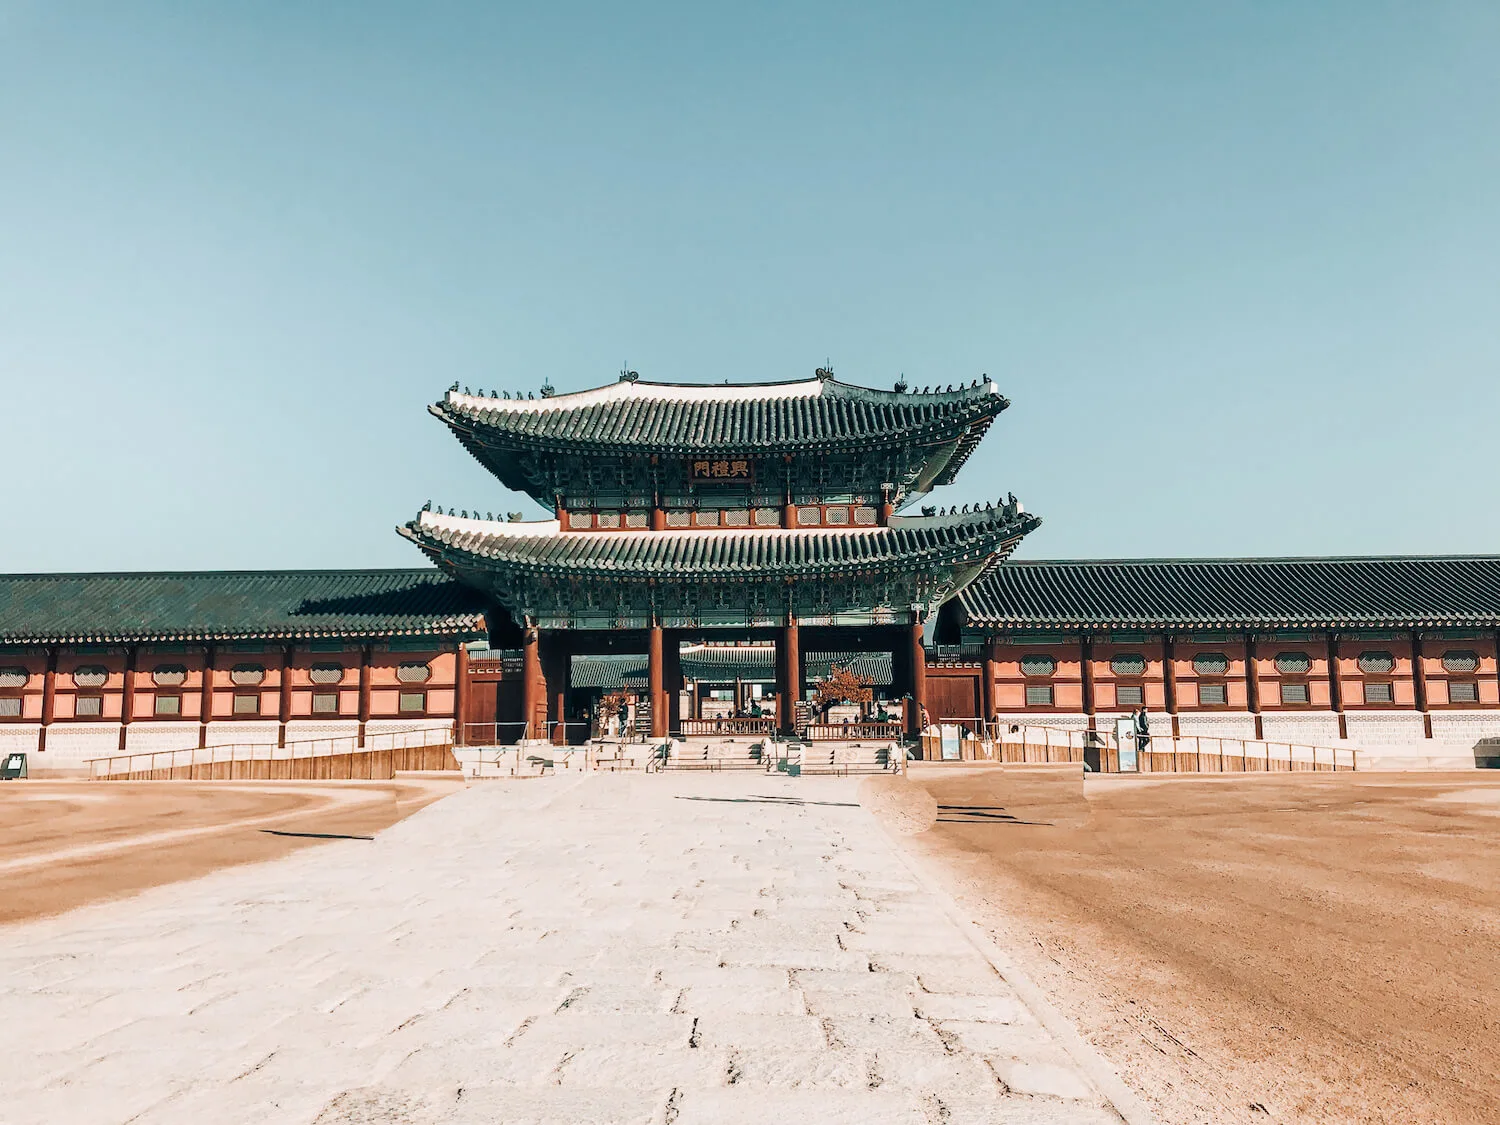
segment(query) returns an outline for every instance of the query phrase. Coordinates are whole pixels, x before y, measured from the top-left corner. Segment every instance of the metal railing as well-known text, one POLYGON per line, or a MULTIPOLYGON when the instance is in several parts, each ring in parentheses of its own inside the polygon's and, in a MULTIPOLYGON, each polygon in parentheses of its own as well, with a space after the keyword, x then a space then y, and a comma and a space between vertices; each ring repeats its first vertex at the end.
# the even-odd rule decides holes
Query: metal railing
POLYGON ((904 728, 902 723, 889 721, 858 721, 841 723, 808 723, 804 737, 810 741, 851 741, 868 740, 887 741, 898 740, 903 737, 904 728))
POLYGON ((265 743, 233 743, 202 747, 130 752, 85 760, 92 778, 99 779, 118 775, 208 767, 225 763, 259 761, 284 761, 402 749, 452 748, 452 731, 445 726, 440 728, 413 728, 409 730, 367 733, 363 747, 358 744, 358 736, 354 734, 288 742, 281 746, 265 743))
POLYGON ((681 719, 680 724, 680 734, 684 736, 760 735, 774 734, 779 722, 773 717, 724 717, 701 719, 681 719))

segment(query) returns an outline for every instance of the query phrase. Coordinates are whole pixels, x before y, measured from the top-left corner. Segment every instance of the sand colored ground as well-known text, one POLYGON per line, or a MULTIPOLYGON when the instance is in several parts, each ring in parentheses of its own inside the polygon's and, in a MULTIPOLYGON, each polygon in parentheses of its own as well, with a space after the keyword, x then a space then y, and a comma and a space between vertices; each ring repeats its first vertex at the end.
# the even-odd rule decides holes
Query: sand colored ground
POLYGON ((1308 774, 1246 778, 1081 779, 1072 774, 927 767, 911 775, 936 797, 940 812, 933 830, 907 840, 926 865, 1151 1103, 1163 1122, 1492 1122, 1500 1120, 1500 1071, 1493 1059, 1500 1028, 1500 779, 1479 775, 1308 774))
POLYGON ((0 784, 0 924, 65 911, 93 901, 124 896, 151 887, 199 876, 221 867, 275 859, 302 848, 326 843, 328 837, 372 835, 451 790, 455 783, 417 779, 397 782, 241 783, 21 781, 0 784))

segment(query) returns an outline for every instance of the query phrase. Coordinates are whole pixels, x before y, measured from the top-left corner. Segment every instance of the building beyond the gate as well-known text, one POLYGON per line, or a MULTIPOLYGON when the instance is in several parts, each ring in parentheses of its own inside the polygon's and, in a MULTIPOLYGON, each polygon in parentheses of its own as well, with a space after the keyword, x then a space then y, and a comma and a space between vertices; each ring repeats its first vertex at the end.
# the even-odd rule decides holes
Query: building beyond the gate
POLYGON ((371 733, 449 725, 460 742, 580 738, 602 693, 629 692, 648 731, 668 733, 768 706, 764 726, 800 727, 813 684, 837 665, 864 673, 893 717, 1087 728, 1145 705, 1165 731, 1323 744, 1464 746, 1489 759, 1500 739, 1500 557, 1008 562, 1011 551, 1040 522, 1009 497, 959 512, 922 507, 923 494, 952 480, 1007 403, 991 381, 922 394, 852 387, 823 370, 812 381, 748 386, 672 386, 634 379, 577 394, 522 398, 451 392, 431 410, 500 482, 541 502, 551 519, 427 508, 399 530, 438 564, 438 569, 0 576, 0 751, 33 751, 33 773, 119 752, 337 737, 356 747, 371 733))

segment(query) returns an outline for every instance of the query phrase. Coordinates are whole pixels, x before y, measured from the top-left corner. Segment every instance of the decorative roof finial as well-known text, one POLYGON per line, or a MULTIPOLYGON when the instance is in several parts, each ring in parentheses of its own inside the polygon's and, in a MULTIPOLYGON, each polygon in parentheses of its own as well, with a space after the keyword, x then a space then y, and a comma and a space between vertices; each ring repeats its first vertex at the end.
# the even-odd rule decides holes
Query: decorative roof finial
POLYGON ((628 361, 622 367, 619 376, 619 382, 628 382, 633 383, 638 381, 640 377, 639 373, 629 368, 628 361))
POLYGON ((551 398, 555 393, 555 389, 548 378, 543 384, 540 389, 541 398, 551 398))
POLYGON ((430 512, 432 508, 432 503, 429 498, 422 507, 421 511, 426 512, 430 512))
POLYGON ((449 392, 452 393, 459 391, 459 384, 456 380, 449 389, 449 392))
POLYGON ((894 389, 896 393, 907 393, 908 385, 903 372, 895 384, 894 389))
POLYGON ((834 379, 834 372, 831 365, 831 360, 825 358, 825 365, 816 369, 815 374, 816 378, 822 381, 828 381, 834 379))

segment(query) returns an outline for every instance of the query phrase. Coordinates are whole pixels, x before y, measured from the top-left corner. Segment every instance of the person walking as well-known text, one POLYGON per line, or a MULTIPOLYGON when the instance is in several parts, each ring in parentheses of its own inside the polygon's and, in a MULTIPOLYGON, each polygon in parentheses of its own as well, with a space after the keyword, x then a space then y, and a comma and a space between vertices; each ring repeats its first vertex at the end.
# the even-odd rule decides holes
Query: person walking
POLYGON ((1144 755, 1147 751, 1151 739, 1148 714, 1143 704, 1133 717, 1134 732, 1137 745, 1137 756, 1144 755))

